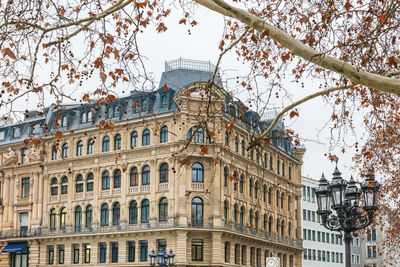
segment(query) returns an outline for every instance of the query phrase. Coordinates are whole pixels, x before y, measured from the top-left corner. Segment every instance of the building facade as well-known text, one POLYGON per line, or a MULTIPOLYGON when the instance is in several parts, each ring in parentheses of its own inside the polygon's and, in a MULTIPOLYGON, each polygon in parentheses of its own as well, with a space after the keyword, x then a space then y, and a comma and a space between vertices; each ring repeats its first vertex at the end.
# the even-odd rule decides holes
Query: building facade
MULTIPOLYGON (((330 231, 323 226, 321 220, 320 216, 316 213, 318 208, 316 198, 315 191, 319 184, 319 181, 306 177, 302 177, 302 198, 301 202, 302 214, 302 233, 304 250, 303 255, 303 265, 308 267, 319 266, 322 264, 329 266, 344 266, 345 248, 341 235, 337 232, 330 231)), ((361 267, 361 241, 360 237, 355 237, 351 247, 352 267, 361 267)))
MULTIPOLYGON (((0 266, 132 266, 149 266, 148 257, 151 250, 174 250, 176 266, 262 266, 267 256, 280 257, 282 266, 302 266, 302 248, 300 210, 302 157, 305 150, 292 147, 289 139, 281 135, 283 128, 276 128, 277 138, 272 139, 271 144, 247 151, 250 134, 245 125, 229 116, 230 105, 225 96, 218 91, 208 87, 206 81, 212 76, 213 66, 207 62, 180 60, 166 63, 166 70, 162 75, 159 90, 151 92, 132 92, 129 96, 99 104, 52 105, 42 114, 31 111, 23 123, 3 125, 0 129, 1 170, 0 174, 2 205, 0 211, 1 247, 0 266)), ((264 121, 254 112, 246 111, 246 119, 257 120, 258 127, 267 127, 271 121, 264 121)))

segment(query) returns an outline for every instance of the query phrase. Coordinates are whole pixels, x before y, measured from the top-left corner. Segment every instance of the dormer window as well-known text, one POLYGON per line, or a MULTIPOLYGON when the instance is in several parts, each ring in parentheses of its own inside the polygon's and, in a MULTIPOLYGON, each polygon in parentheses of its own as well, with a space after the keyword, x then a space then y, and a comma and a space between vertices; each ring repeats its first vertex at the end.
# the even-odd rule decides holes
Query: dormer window
POLYGON ((32 124, 31 133, 34 134, 40 134, 42 132, 42 128, 40 124, 38 123, 33 125, 32 124))
POLYGON ((67 116, 65 115, 61 117, 62 118, 58 120, 59 127, 66 127, 67 125, 67 116))
POLYGON ((21 131, 19 127, 15 127, 13 130, 13 137, 15 138, 20 137, 21 133, 21 131))
POLYGON ((161 99, 161 108, 167 108, 168 106, 168 99, 166 95, 163 95, 161 99))
POLYGON ((113 117, 118 117, 120 114, 120 107, 116 105, 113 107, 113 117))
POLYGON ((81 115, 81 123, 87 123, 88 121, 88 112, 82 112, 81 115))
POLYGON ((4 131, 0 131, 0 141, 4 140, 5 138, 5 131, 3 130, 4 131))

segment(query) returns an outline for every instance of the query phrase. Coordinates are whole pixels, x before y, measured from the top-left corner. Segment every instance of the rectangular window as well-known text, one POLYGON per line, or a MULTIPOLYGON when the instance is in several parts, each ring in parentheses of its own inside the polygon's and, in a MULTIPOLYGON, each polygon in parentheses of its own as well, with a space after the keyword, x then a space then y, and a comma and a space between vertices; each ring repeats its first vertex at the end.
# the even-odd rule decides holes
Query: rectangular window
POLYGON ((307 240, 307 230, 305 229, 303 229, 303 240, 307 240))
POLYGON ((148 242, 144 240, 143 240, 141 241, 140 242, 140 260, 141 262, 145 262, 147 261, 148 251, 148 242))
POLYGON ((111 245, 111 262, 114 263, 118 262, 118 242, 112 242, 111 245))
POLYGON ((312 251, 312 258, 315 262, 316 258, 316 251, 314 248, 312 251))
POLYGON ((91 245, 89 244, 84 244, 84 263, 90 263, 91 251, 91 245))
POLYGON ((202 261, 203 259, 203 240, 192 240, 191 253, 192 257, 192 261, 202 261))
POLYGON ((308 240, 312 241, 311 240, 312 238, 311 231, 311 230, 308 230, 308 240))
POLYGON ((343 253, 340 253, 340 263, 343 263, 343 253))
POLYGON ((250 249, 250 266, 255 266, 255 259, 254 261, 255 255, 255 249, 256 248, 252 247, 250 249))
POLYGON ((333 234, 331 234, 331 244, 334 244, 335 242, 335 235, 333 234))
POLYGON ((317 241, 320 242, 321 238, 320 239, 321 233, 319 230, 317 233, 317 241))
POLYGON ((303 196, 303 200, 306 201, 306 186, 303 185, 302 190, 303 195, 302 193, 303 196))
POLYGON ((28 198, 29 196, 29 190, 30 178, 28 177, 26 178, 22 178, 21 187, 21 198, 28 198))
POLYGON ((321 232, 322 237, 321 240, 324 244, 325 242, 325 233, 323 232, 321 232))
POLYGON ((73 251, 73 264, 79 264, 79 244, 74 244, 72 245, 73 251))
POLYGON ((308 260, 311 260, 312 258, 311 253, 311 249, 308 249, 308 260))
POLYGON ((307 220, 307 212, 304 208, 303 211, 303 220, 307 220))
POLYGON ((326 243, 329 243, 329 233, 326 233, 326 243))
POLYGON ((235 264, 240 264, 240 246, 239 244, 235 244, 235 264))
POLYGON ((325 258, 326 252, 324 251, 322 251, 322 261, 326 262, 324 261, 326 261, 326 256, 325 258))
POLYGON ((318 250, 318 261, 321 261, 321 250, 318 250))
POLYGON ((315 230, 313 230, 312 233, 312 241, 316 241, 315 234, 315 230))
POLYGON ((106 262, 107 248, 107 244, 103 242, 102 242, 100 243, 99 244, 99 252, 100 256, 99 254, 100 260, 99 258, 100 263, 104 263, 106 262))
POLYGON ((307 201, 310 202, 311 194, 311 188, 307 186, 307 201))
POLYGON ((58 263, 60 264, 64 264, 65 250, 64 245, 58 245, 58 263))
POLYGON ((308 217, 307 220, 310 221, 311 221, 311 212, 309 209, 307 212, 308 217))
POLYGON ((53 265, 54 263, 54 246, 48 246, 48 263, 49 265, 53 265))
POLYGON ((133 241, 128 241, 128 262, 134 262, 135 260, 135 242, 133 241))
POLYGON ((312 188, 312 191, 311 194, 312 192, 311 196, 312 202, 315 203, 315 195, 316 197, 315 192, 315 188, 312 188))
MULTIPOLYGON (((20 236, 25 236, 27 235, 28 227, 28 212, 22 212, 19 214, 20 224, 20 236)), ((54 250, 53 251, 54 253, 54 250)))
POLYGON ((0 131, 0 140, 4 140, 5 138, 5 131, 0 131))
POLYGON ((315 213, 316 212, 312 211, 312 222, 315 222, 315 213))
POLYGON ((330 262, 330 254, 328 250, 326 253, 326 258, 327 262, 330 262))
POLYGON ((321 220, 320 215, 317 214, 317 223, 321 223, 321 220))

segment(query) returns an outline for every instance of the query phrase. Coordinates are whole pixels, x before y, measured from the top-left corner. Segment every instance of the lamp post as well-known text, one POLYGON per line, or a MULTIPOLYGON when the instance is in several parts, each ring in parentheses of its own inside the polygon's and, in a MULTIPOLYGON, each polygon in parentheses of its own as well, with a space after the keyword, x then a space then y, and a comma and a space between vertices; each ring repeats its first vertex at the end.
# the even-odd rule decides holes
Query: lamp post
POLYGON ((174 259, 175 255, 171 248, 169 254, 165 253, 167 252, 165 251, 160 248, 158 253, 155 253, 155 252, 154 248, 150 254, 149 253, 150 262, 150 266, 153 267, 157 266, 160 267, 165 267, 169 266, 170 267, 174 266, 174 259))
POLYGON ((321 177, 319 186, 316 190, 318 209, 317 213, 322 217, 322 225, 326 228, 332 231, 344 232, 345 252, 345 267, 351 267, 351 261, 350 244, 353 238, 358 236, 357 231, 370 225, 373 223, 373 215, 378 209, 376 202, 377 193, 380 187, 379 183, 374 180, 374 178, 370 172, 366 175, 366 179, 361 185, 361 190, 356 184, 352 176, 348 182, 342 178, 338 169, 336 166, 331 183, 327 181, 323 173, 321 177), (362 208, 360 205, 360 198, 364 197, 364 202, 362 208), (336 211, 336 214, 333 214, 332 210, 336 211))

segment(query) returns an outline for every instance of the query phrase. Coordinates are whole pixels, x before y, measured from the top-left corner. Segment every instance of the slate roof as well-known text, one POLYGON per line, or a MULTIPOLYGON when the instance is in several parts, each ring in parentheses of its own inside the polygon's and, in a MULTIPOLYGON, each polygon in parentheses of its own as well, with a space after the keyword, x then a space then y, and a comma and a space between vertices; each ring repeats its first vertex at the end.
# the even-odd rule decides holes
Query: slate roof
MULTIPOLYGON (((161 114, 173 112, 177 110, 177 106, 173 99, 175 94, 188 84, 201 81, 207 81, 212 77, 215 66, 208 61, 204 61, 181 59, 171 61, 167 61, 165 65, 165 70, 162 74, 158 90, 149 92, 139 91, 131 91, 129 96, 121 97, 109 104, 72 104, 60 105, 58 108, 53 104, 45 109, 43 114, 36 111, 30 111, 24 121, 17 123, 0 126, 0 146, 21 142, 31 136, 38 137, 45 135, 50 135, 55 133, 55 131, 68 132, 93 127, 103 120, 115 122, 127 121, 142 117, 150 116, 156 113, 161 114), (96 108, 96 114, 90 118, 91 109, 96 108), (60 124, 59 128, 54 127, 56 122, 60 124), (164 87, 165 83, 168 87, 167 91, 164 87), (43 125, 47 125, 47 129, 43 129, 43 125)), ((266 129, 272 120, 263 120, 255 111, 246 111, 245 116, 248 121, 257 121, 261 131, 266 129)), ((277 141, 273 139, 272 144, 291 155, 291 141, 281 135, 277 141)), ((283 124, 275 127, 273 131, 279 131, 283 134, 283 124)), ((216 83, 221 85, 221 80, 216 76, 216 83)))

